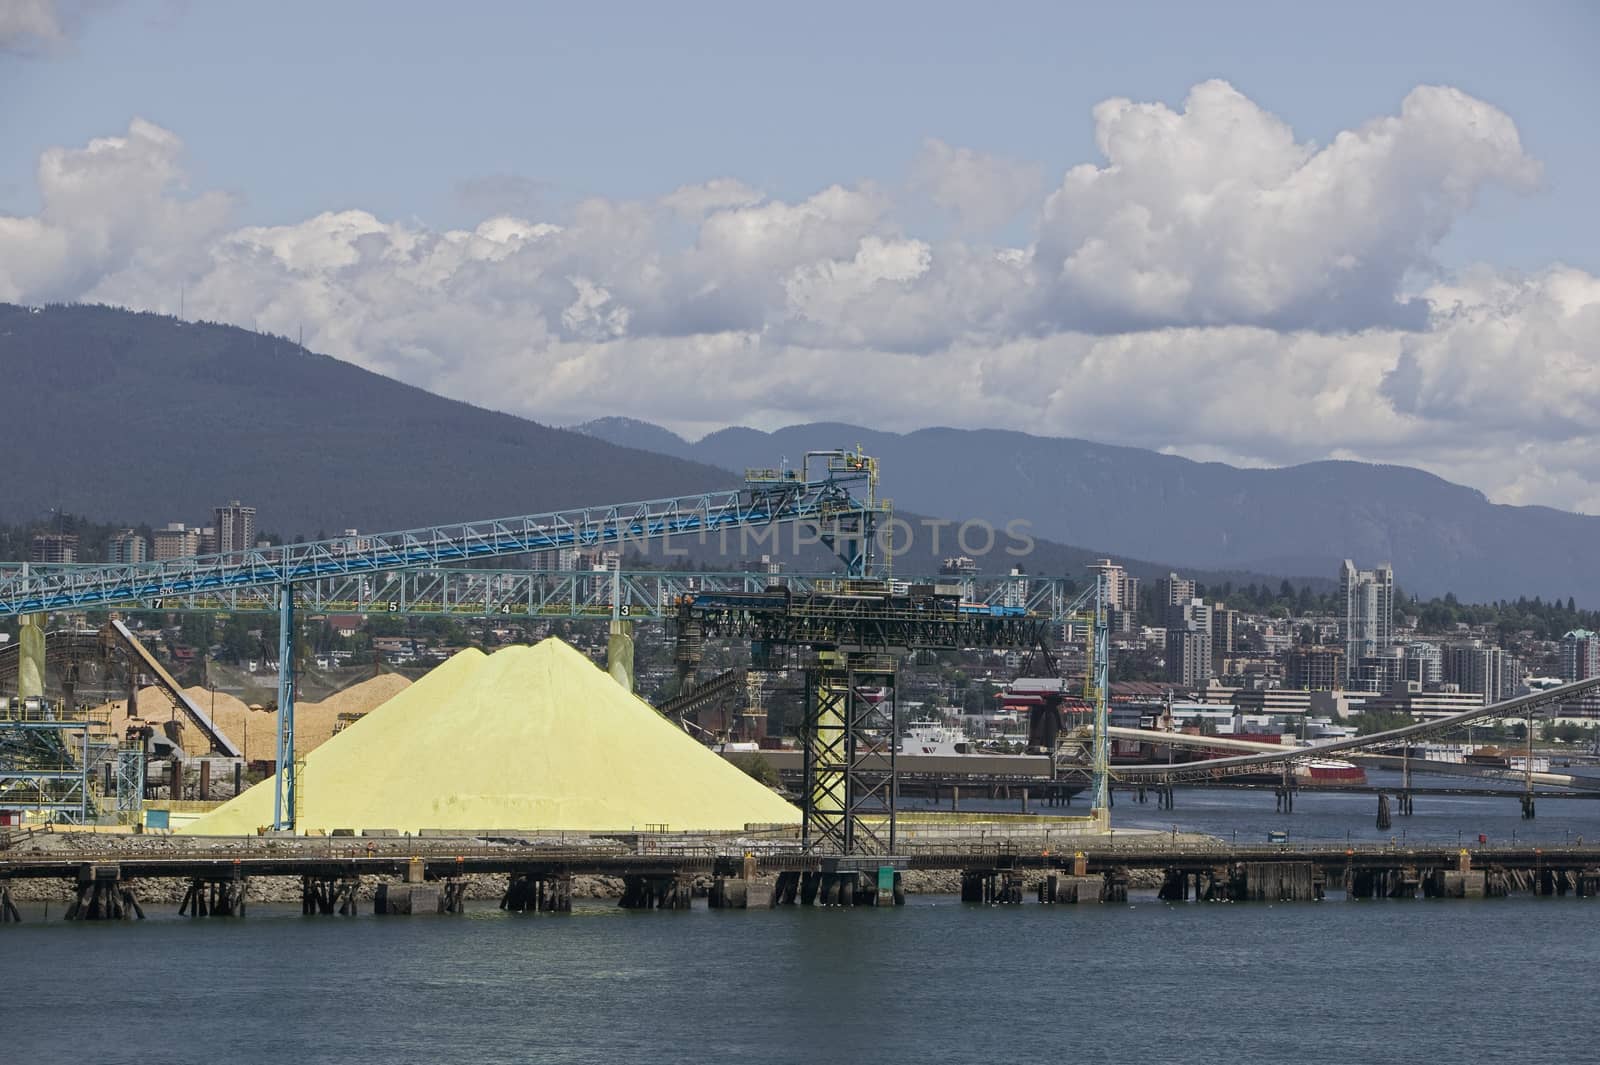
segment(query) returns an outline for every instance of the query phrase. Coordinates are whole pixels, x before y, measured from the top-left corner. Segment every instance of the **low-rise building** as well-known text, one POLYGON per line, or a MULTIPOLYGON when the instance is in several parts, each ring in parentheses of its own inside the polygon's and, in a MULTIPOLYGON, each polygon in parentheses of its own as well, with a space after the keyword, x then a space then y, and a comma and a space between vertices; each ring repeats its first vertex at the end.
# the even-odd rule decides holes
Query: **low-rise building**
POLYGON ((1401 682, 1385 693, 1367 699, 1362 709, 1404 712, 1420 718, 1446 717, 1486 706, 1483 694, 1450 690, 1425 690, 1414 682, 1401 682))
POLYGON ((1264 689, 1241 689, 1233 693, 1232 702, 1237 712, 1244 714, 1284 715, 1301 716, 1309 714, 1311 703, 1311 691, 1283 688, 1264 689))

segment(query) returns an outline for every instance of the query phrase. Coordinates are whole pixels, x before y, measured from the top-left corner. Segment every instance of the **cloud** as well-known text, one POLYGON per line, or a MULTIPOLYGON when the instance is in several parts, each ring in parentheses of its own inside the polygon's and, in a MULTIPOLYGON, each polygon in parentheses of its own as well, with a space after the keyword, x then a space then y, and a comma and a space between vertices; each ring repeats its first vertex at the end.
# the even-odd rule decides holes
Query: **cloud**
POLYGON ((1044 186, 1043 169, 1036 164, 1004 159, 965 148, 954 147, 936 138, 928 138, 912 168, 911 183, 913 188, 927 194, 937 206, 955 215, 963 229, 972 232, 986 232, 1006 225, 1027 208, 1036 204, 1044 186))
POLYGON ((1523 152, 1515 125, 1504 113, 1455 89, 1423 86, 1408 94, 1399 113, 1338 134, 1325 148, 1298 142, 1289 127, 1224 82, 1210 81, 1193 88, 1180 111, 1116 98, 1095 107, 1096 141, 1108 164, 1074 166, 1046 202, 1034 261, 1047 314, 1056 325, 1078 324, 1107 331, 1177 325, 1259 324, 1276 328, 1359 329, 1374 326, 1418 327, 1426 318, 1427 307, 1404 294, 1409 275, 1433 270, 1431 252, 1486 185, 1529 191, 1539 180, 1539 165, 1523 152))
POLYGON ((717 210, 728 208, 746 208, 760 203, 764 198, 760 192, 734 179, 723 178, 700 184, 681 187, 661 199, 662 205, 688 219, 700 219, 717 210))
POLYGON ((68 48, 72 39, 79 33, 86 18, 99 9, 110 6, 111 0, 0 0, 0 54, 8 53, 26 56, 38 56, 58 53, 68 48))
POLYGON ((186 272, 203 267, 209 244, 221 237, 232 204, 227 196, 214 192, 184 197, 181 141, 175 134, 142 119, 133 119, 125 136, 94 139, 82 149, 51 148, 42 154, 36 173, 42 207, 37 217, 0 216, 0 299, 40 302, 80 298, 109 278, 133 268, 178 282, 186 272))
POLYGON ((449 230, 348 209, 272 226, 238 226, 226 196, 186 190, 180 137, 137 118, 123 134, 46 152, 39 162, 40 213, 0 217, 0 297, 11 301, 90 300, 174 312, 181 285, 190 314, 308 338, 309 346, 454 397, 555 422, 622 413, 693 433, 721 426, 848 418, 899 430, 939 424, 1074 435, 1256 465, 1338 456, 1415 464, 1486 490, 1494 499, 1600 510, 1600 279, 1561 265, 1523 277, 1484 267, 1447 277, 1432 261, 1433 249, 1486 185, 1529 190, 1540 177, 1508 116, 1453 89, 1421 87, 1398 110, 1314 146, 1225 83, 1197 85, 1180 109, 1113 99, 1094 112, 1101 161, 1072 167, 1045 198, 1009 165, 934 141, 924 148, 925 189, 973 225, 960 240, 904 231, 893 195, 874 183, 829 186, 797 200, 778 199, 726 177, 641 200, 587 199, 544 221, 533 211, 494 207, 476 227, 449 230), (1033 216, 1033 241, 1014 248, 983 243, 977 228, 1021 211, 1033 216))

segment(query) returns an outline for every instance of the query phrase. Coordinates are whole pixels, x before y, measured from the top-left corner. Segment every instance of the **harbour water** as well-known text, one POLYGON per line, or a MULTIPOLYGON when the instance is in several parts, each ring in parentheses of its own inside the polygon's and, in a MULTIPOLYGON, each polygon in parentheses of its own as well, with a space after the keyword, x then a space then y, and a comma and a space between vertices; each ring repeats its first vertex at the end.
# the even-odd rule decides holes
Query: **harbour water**
MULTIPOLYGON (((641 912, 580 900, 571 915, 510 915, 480 901, 459 917, 302 917, 297 906, 252 905, 246 919, 189 919, 156 905, 145 922, 66 923, 37 903, 22 906, 25 924, 0 927, 0 1061, 23 1063, 396 1063, 650 1063, 863 1061, 903 1063, 1048 1061, 1262 1063, 1383 1060, 1586 1061, 1594 1056, 1588 975, 1600 950, 1600 900, 1569 898, 1349 901, 1333 890, 1323 903, 1164 903, 1136 890, 1127 904, 984 907, 945 896, 912 896, 904 908, 641 912)), ((1514 798, 1418 798, 1417 813, 1378 833, 1372 795, 1300 795, 1294 815, 1274 814, 1272 792, 1211 791, 1180 788, 1175 811, 1118 800, 1118 825, 1255 837, 1285 827, 1298 838, 1447 839, 1482 833, 1499 840, 1600 835, 1600 801, 1549 800, 1525 823, 1514 798)))
POLYGON ((1593 1043, 1588 974, 1600 942, 1600 902, 1573 899, 1165 905, 1144 894, 1123 905, 980 907, 928 896, 896 909, 641 913, 592 902, 567 915, 508 916, 484 903, 459 918, 302 918, 295 908, 256 906, 245 919, 186 920, 161 910, 144 923, 38 924, 0 928, 0 981, 8 1062, 323 1063, 467 1062, 619 1063, 875 1061, 890 1063, 1049 1061, 1239 1062, 1434 1060, 1444 1048, 1473 1060, 1589 1061, 1593 1043))

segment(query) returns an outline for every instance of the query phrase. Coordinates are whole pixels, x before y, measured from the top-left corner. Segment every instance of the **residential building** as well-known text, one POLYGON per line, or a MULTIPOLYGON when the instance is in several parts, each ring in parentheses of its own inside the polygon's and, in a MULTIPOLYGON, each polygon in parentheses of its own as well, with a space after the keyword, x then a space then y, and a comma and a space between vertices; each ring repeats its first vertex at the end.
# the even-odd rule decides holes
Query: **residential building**
POLYGON ((186 527, 183 523, 169 523, 166 528, 153 531, 151 555, 154 560, 164 560, 192 556, 199 553, 199 530, 186 527))
POLYGON ((1562 638, 1558 654, 1559 662, 1559 674, 1562 680, 1569 682, 1600 676, 1600 634, 1583 629, 1568 631, 1562 638))
POLYGON ((1404 644, 1404 679, 1416 681, 1425 686, 1434 686, 1443 682, 1443 662, 1441 650, 1438 644, 1424 641, 1412 641, 1404 644))
POLYGON ((1168 621, 1165 631, 1165 649, 1166 675, 1170 683, 1192 689, 1204 688, 1208 685, 1212 674, 1211 621, 1210 607, 1202 600, 1193 597, 1188 603, 1169 608, 1168 621))
POLYGON ((531 553, 532 569, 568 573, 582 571, 590 571, 597 568, 599 553, 594 549, 587 549, 575 546, 557 547, 531 553))
POLYGON ((1385 653, 1366 656, 1359 661, 1353 677, 1347 684, 1354 690, 1378 693, 1389 691, 1403 682, 1405 661, 1398 649, 1391 648, 1385 653))
POLYGON ((148 543, 144 537, 130 529, 126 529, 111 537, 107 546, 107 561, 113 564, 122 564, 129 565, 141 563, 149 559, 148 543))
POLYGON ((1170 573, 1166 576, 1157 580, 1155 590, 1155 607, 1159 617, 1164 617, 1168 608, 1185 605, 1196 597, 1196 583, 1192 580, 1180 578, 1176 573, 1170 573))
POLYGON ((256 543, 256 511, 254 507, 243 506, 239 500, 231 500, 225 505, 214 509, 214 526, 216 538, 216 553, 242 552, 250 549, 256 543))
POLYGON ((33 536, 30 548, 30 562, 45 564, 64 564, 77 562, 78 556, 79 537, 75 534, 48 533, 33 536))
POLYGON ((1111 609, 1123 611, 1131 618, 1137 614, 1139 595, 1139 579, 1128 575, 1122 566, 1108 559, 1101 559, 1087 566, 1089 572, 1097 577, 1104 575, 1106 579, 1106 606, 1111 609))
POLYGON ((1350 559, 1345 559, 1340 574, 1341 596, 1345 605, 1345 622, 1344 633, 1348 687, 1360 687, 1360 662, 1384 654, 1392 643, 1394 577, 1392 567, 1386 563, 1371 570, 1358 570, 1350 559))
POLYGON ((1442 683, 1456 686, 1459 690, 1484 696, 1487 704, 1514 697, 1521 683, 1521 662, 1500 648, 1475 643, 1445 646, 1442 653, 1442 683))
POLYGON ((1300 645, 1289 651, 1286 662, 1286 687, 1308 691, 1332 690, 1343 687, 1346 679, 1344 664, 1345 653, 1341 647, 1321 645, 1300 645))
POLYGON ((206 555, 211 555, 219 553, 219 542, 215 527, 206 527, 196 530, 197 538, 197 549, 199 554, 206 555))
POLYGON ((1214 661, 1220 661, 1235 653, 1234 631, 1239 616, 1237 611, 1227 609, 1220 603, 1213 603, 1211 611, 1211 631, 1214 661))

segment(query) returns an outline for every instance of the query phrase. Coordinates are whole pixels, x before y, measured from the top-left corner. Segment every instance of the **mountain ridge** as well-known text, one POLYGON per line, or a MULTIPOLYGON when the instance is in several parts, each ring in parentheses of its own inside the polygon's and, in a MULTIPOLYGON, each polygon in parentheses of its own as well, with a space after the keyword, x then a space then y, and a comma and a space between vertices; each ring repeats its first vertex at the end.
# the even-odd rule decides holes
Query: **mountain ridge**
MULTIPOLYGON (((646 422, 613 418, 577 433, 441 397, 276 337, 229 326, 93 305, 30 308, 0 304, 0 362, 17 409, 31 412, 9 436, 0 522, 37 522, 53 508, 98 520, 208 522, 211 508, 235 497, 257 507, 261 530, 294 538, 347 529, 401 529, 496 516, 691 494, 737 486, 745 467, 799 459, 806 449, 862 445, 884 463, 884 491, 910 521, 923 514, 964 521, 1026 519, 1038 544, 1030 557, 982 559, 991 573, 1018 561, 1030 572, 1080 576, 1086 560, 1110 554, 1144 577, 1179 569, 1209 583, 1281 580, 1332 582, 1338 557, 1394 562, 1404 590, 1494 599, 1541 593, 1600 600, 1593 550, 1600 519, 1490 504, 1477 492, 1404 467, 1373 468, 1338 462, 1267 471, 1242 470, 1110 445, 1036 437, 1010 430, 932 429, 898 435, 837 422, 774 431, 723 429, 692 444, 646 422), (1318 504, 1298 531, 1267 519, 1291 509, 1270 486, 1282 480, 1355 503, 1318 504), (1418 548, 1448 556, 1457 570, 1494 563, 1502 585, 1489 589, 1414 565, 1418 548), (1541 545, 1517 566, 1503 566, 1511 542, 1541 545)), ((898 569, 925 572, 957 547, 935 548, 924 539, 898 569)))
MULTIPOLYGON (((631 448, 438 396, 276 337, 231 326, 95 305, 59 305, 36 309, 0 303, 0 366, 13 393, 33 405, 40 418, 8 439, 6 491, 0 498, 0 522, 36 525, 53 508, 92 520, 140 523, 209 522, 212 507, 236 497, 257 508, 260 531, 291 537, 338 533, 345 528, 387 530, 691 494, 738 486, 746 465, 772 465, 779 457, 763 449, 738 457, 731 470, 631 448)), ((1092 550, 1043 541, 1025 562, 1030 571, 1081 577, 1092 550)), ((726 568, 736 561, 713 546, 690 545, 690 560, 726 568)), ((938 563, 926 542, 920 555, 904 559, 903 572, 927 572, 938 563)), ((1279 575, 1230 573, 1207 575, 1216 581, 1279 581, 1279 575)), ((831 569, 831 560, 816 550, 794 561, 806 568, 831 569)), ((1162 563, 1129 562, 1138 573, 1157 573, 1162 563)), ((1014 559, 996 554, 988 568, 1008 568, 1014 559)))
POLYGON ((1327 459, 1288 467, 1243 468, 1077 438, 1036 436, 1016 430, 932 427, 898 434, 837 422, 800 424, 768 432, 741 426, 718 430, 692 443, 649 423, 612 419, 573 427, 602 437, 647 440, 660 452, 726 467, 733 452, 764 448, 795 458, 817 439, 858 441, 893 471, 896 504, 927 513, 962 513, 994 520, 1021 517, 1030 521, 1035 535, 1063 543, 1117 544, 1117 553, 1200 569, 1335 576, 1340 559, 1350 558, 1363 567, 1389 561, 1407 592, 1493 600, 1554 593, 1600 603, 1600 556, 1588 546, 1600 541, 1600 519, 1539 506, 1520 507, 1491 503, 1481 491, 1411 467, 1327 459))

